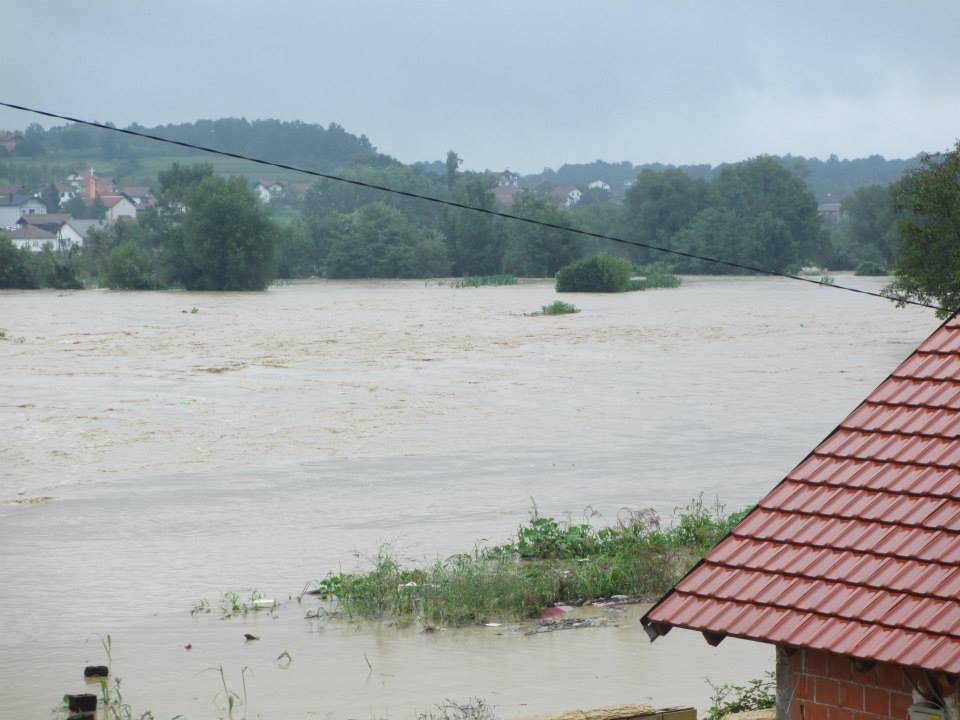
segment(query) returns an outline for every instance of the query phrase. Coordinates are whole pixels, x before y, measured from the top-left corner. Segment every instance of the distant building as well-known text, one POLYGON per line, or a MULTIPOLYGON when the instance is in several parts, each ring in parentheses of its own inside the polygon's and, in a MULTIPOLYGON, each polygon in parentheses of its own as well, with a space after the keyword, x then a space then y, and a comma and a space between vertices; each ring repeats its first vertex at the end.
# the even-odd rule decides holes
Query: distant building
POLYGON ((151 205, 154 198, 153 190, 148 186, 127 186, 120 189, 121 194, 127 196, 138 208, 143 205, 151 205))
POLYGON ((51 214, 41 214, 27 215, 20 218, 18 222, 18 230, 38 229, 50 234, 54 239, 52 249, 60 251, 68 250, 72 247, 83 246, 84 236, 70 225, 71 221, 76 222, 69 213, 53 213, 51 214))
POLYGON ((47 207, 41 200, 24 195, 9 194, 0 196, 0 229, 15 229, 20 218, 26 215, 43 214, 47 213, 47 207))
POLYGON ((588 184, 588 189, 598 189, 609 192, 611 191, 611 186, 603 180, 598 179, 593 181, 588 184))
POLYGON ((312 185, 309 183, 292 183, 290 186, 290 190, 296 199, 302 201, 312 185))
POLYGON ((497 187, 519 187, 519 175, 508 170, 504 170, 503 172, 492 172, 488 171, 488 174, 494 177, 496 181, 497 187))
POLYGON ((54 184, 58 193, 60 205, 62 205, 70 201, 78 195, 78 191, 74 186, 67 182, 59 182, 54 184))
POLYGON ((90 231, 104 228, 106 224, 104 221, 95 219, 77 219, 71 217, 65 224, 61 230, 61 234, 66 239, 70 239, 76 246, 81 246, 85 243, 90 231))
POLYGON ((0 131, 0 147, 3 147, 8 153, 12 154, 15 152, 17 144, 20 138, 19 134, 8 131, 0 131))
POLYGON ((254 187, 254 192, 261 201, 267 204, 281 199, 285 194, 285 184, 279 181, 262 180, 258 182, 254 187))
POLYGON ((45 247, 49 247, 54 250, 58 249, 59 240, 55 234, 41 228, 27 224, 5 233, 15 247, 37 253, 42 252, 45 247))
POLYGON ((840 220, 843 215, 842 204, 839 202, 829 201, 818 204, 817 215, 828 222, 834 222, 840 220))
POLYGON ((567 186, 561 186, 555 188, 551 191, 550 196, 556 203, 568 208, 572 207, 579 203, 582 197, 582 193, 578 188, 567 186))
POLYGON ((80 195, 86 202, 91 202, 97 197, 102 195, 114 193, 115 189, 113 181, 105 178, 98 177, 92 167, 88 170, 71 172, 66 179, 66 183, 72 187, 75 195, 80 195))
POLYGON ((133 201, 125 195, 121 194, 100 195, 100 199, 106 210, 105 219, 109 222, 113 222, 124 218, 135 219, 137 214, 137 207, 133 201))

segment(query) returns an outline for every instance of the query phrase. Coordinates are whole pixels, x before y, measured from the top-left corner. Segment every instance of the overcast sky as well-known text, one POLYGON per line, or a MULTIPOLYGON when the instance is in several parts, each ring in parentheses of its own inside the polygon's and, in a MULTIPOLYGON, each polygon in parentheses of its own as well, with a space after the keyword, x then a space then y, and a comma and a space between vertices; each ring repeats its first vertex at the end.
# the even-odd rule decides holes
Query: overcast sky
MULTIPOLYGON (((857 157, 875 153, 899 158, 949 147, 960 134, 960 4, 957 0, 740 2, 656 0, 340 0, 336 2, 297 0, 96 0, 32 0, 18 5, 0 47, 2 99, 121 125, 136 121, 145 125, 229 116, 339 123, 354 134, 366 133, 377 148, 404 161, 441 159, 451 147, 464 156, 467 169, 508 168, 529 173, 568 162, 611 161, 690 163, 734 161, 762 153, 857 157)), ((0 128, 22 128, 36 119, 23 113, 0 110, 0 128)))

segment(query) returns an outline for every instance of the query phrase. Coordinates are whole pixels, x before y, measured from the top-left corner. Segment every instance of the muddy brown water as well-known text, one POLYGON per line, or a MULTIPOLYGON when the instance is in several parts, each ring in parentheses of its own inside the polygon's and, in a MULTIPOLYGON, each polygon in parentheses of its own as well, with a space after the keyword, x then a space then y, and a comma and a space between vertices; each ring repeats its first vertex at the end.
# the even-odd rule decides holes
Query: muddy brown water
MULTIPOLYGON (((567 297, 584 312, 559 318, 524 315, 557 298, 546 281, 499 288, 459 289, 420 282, 318 282, 279 287, 262 294, 71 292, 1 292, 0 324, 9 339, 0 343, 0 717, 48 717, 64 692, 83 689, 82 666, 104 661, 99 636, 110 632, 126 701, 159 717, 219 717, 221 664, 231 687, 240 691, 242 667, 247 667, 248 718, 406 718, 447 698, 483 697, 505 717, 621 702, 705 705, 713 682, 742 681, 773 666, 770 647, 729 639, 712 649, 697 634, 678 630, 650 645, 638 623, 638 608, 618 613, 619 625, 528 636, 510 626, 422 633, 419 629, 303 619, 306 608, 287 598, 330 570, 356 568, 384 542, 413 563, 508 539, 535 500, 541 512, 580 518, 587 508, 609 522, 624 508, 654 507, 667 514, 701 492, 736 508, 759 499, 939 323, 930 310, 900 309, 870 298, 775 279, 691 279, 677 290, 567 297), (283 601, 276 615, 227 620, 188 614, 196 600, 253 588, 283 601), (286 669, 274 660, 285 650, 294 658, 286 669), (245 631, 262 638, 246 644, 245 631)), ((878 290, 883 279, 839 277, 839 281, 878 290)))

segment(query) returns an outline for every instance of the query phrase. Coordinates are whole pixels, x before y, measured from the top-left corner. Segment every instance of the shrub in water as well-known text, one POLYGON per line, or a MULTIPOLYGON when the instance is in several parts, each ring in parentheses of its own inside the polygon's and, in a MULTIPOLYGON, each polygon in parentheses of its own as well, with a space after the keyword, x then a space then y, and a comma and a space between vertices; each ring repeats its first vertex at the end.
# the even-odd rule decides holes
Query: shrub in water
POLYGON ((680 278, 669 272, 665 266, 661 264, 650 264, 637 267, 637 274, 643 276, 642 278, 634 279, 629 280, 625 288, 628 291, 640 291, 653 288, 671 288, 678 287, 681 283, 680 278))
POLYGON ((541 315, 558 315, 579 313, 581 310, 572 304, 560 301, 556 301, 548 305, 542 306, 541 315))
POLYGON ((623 292, 632 273, 632 267, 629 261, 603 253, 598 255, 575 262, 560 269, 556 275, 556 291, 561 292, 623 292))
POLYGON ((855 275, 860 276, 885 276, 888 274, 886 270, 877 263, 870 261, 865 261, 858 264, 855 270, 855 275))

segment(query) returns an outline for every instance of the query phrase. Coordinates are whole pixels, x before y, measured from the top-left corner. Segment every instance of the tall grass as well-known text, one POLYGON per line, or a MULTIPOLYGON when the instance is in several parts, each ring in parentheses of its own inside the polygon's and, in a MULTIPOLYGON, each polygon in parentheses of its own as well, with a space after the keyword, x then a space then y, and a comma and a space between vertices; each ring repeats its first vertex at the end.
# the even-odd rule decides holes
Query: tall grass
POLYGON ((586 601, 618 595, 652 599, 664 592, 744 515, 723 515, 720 508, 708 509, 700 498, 679 512, 672 522, 666 523, 653 511, 629 513, 611 527, 597 528, 590 524, 573 524, 535 515, 528 524, 521 525, 513 542, 491 548, 476 548, 472 553, 457 555, 424 568, 405 568, 384 548, 377 554, 370 572, 332 574, 317 582, 313 593, 335 601, 339 609, 351 617, 372 618, 389 617, 440 624, 457 625, 530 618, 554 603, 586 601))
POLYGON ((459 288, 489 286, 497 286, 514 285, 518 282, 516 276, 505 274, 494 274, 496 275, 466 276, 456 280, 452 283, 452 287, 459 288))

